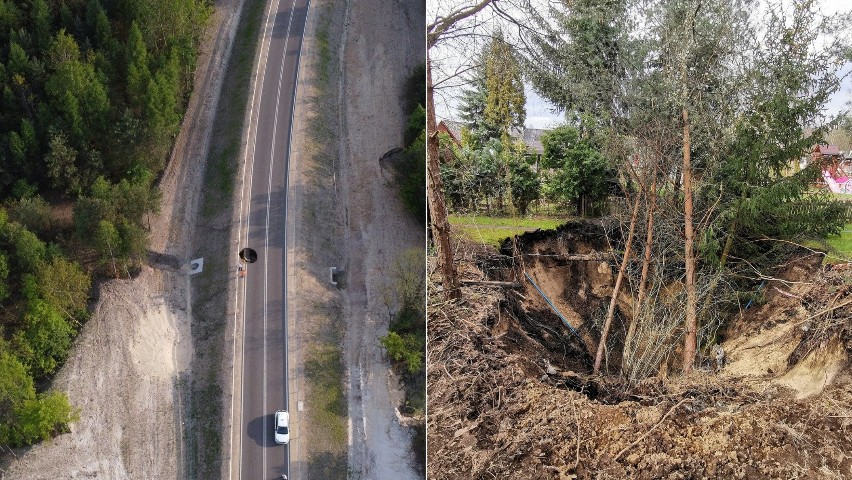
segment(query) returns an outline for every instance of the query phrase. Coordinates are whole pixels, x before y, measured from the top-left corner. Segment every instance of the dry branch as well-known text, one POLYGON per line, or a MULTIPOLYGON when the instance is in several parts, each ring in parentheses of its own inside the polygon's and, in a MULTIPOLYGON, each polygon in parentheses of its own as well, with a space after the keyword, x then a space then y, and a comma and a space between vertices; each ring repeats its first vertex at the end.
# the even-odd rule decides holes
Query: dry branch
POLYGON ((474 280, 460 280, 461 285, 473 285, 492 286, 512 288, 519 289, 517 288, 522 288, 522 284, 516 282, 496 281, 474 280))

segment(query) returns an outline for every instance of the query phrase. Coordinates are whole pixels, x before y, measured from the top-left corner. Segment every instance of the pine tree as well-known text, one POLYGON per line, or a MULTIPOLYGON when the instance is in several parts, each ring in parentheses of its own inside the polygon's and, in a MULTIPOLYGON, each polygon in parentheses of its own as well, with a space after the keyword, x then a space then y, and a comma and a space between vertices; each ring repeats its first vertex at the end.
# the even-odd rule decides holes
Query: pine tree
POLYGON ((534 12, 536 27, 528 39, 534 47, 525 61, 526 72, 533 87, 539 94, 565 112, 570 123, 579 125, 584 137, 588 131, 610 126, 627 113, 622 93, 628 70, 635 67, 636 42, 629 39, 630 21, 628 14, 628 0, 577 0, 550 4, 549 11, 555 22, 551 23, 541 14, 534 12))
POLYGON ((144 104, 151 80, 151 76, 148 64, 148 52, 140 30, 138 24, 134 21, 131 25, 127 45, 128 62, 127 81, 127 93, 129 104, 134 107, 137 111, 141 111, 144 104))
POLYGON ((486 93, 484 115, 486 122, 495 126, 502 140, 508 138, 511 128, 522 128, 526 117, 525 106, 526 101, 520 63, 512 47, 505 41, 502 32, 498 30, 486 50, 485 57, 485 89, 486 93))

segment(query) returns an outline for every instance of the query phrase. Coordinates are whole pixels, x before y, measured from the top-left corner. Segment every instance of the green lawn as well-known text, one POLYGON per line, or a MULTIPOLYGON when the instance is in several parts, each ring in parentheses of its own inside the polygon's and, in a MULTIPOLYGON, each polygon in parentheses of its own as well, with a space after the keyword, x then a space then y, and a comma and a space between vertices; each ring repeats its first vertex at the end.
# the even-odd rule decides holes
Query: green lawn
POLYGON ((465 215, 450 215, 449 221, 453 228, 464 237, 472 241, 494 246, 499 246, 502 241, 508 237, 539 229, 552 229, 564 223, 568 219, 509 217, 496 217, 465 215))
POLYGON ((852 223, 845 225, 842 233, 838 236, 828 237, 827 242, 833 251, 829 253, 828 260, 831 261, 852 261, 852 223))

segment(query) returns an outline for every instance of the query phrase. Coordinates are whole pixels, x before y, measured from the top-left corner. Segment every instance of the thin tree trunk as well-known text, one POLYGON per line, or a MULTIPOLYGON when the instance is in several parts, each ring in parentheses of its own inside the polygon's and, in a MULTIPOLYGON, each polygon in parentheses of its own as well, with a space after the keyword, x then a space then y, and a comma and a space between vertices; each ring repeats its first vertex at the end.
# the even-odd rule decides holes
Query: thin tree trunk
POLYGON ((642 195, 642 188, 637 192, 631 217, 628 236, 623 257, 614 288, 613 293, 598 346, 596 354, 593 373, 598 375, 608 335, 614 315, 618 297, 625 274, 628 261, 629 261, 638 212, 642 195))
POLYGON ((639 313, 641 309, 642 304, 647 293, 647 280, 652 256, 653 238, 654 212, 656 205, 656 187, 657 183, 656 172, 654 172, 650 193, 649 204, 647 216, 647 230, 644 248, 644 256, 639 285, 639 290, 635 309, 625 338, 622 358, 627 359, 631 352, 631 343, 637 327, 639 313))
POLYGON ((458 282, 450 239, 450 228, 447 213, 442 182, 440 175, 439 150, 439 139, 437 135, 437 125, 434 106, 434 89, 432 81, 431 67, 427 52, 427 179, 427 195, 433 234, 438 256, 438 264, 442 272, 444 289, 449 298, 458 299, 461 295, 458 286, 458 282))
POLYGON ((685 241, 684 245, 685 265, 686 312, 685 313, 686 333, 684 341, 683 364, 683 374, 691 373, 696 352, 697 334, 697 300, 695 280, 696 261, 694 250, 693 202, 692 175, 690 148, 690 131, 688 111, 685 106, 682 110, 683 122, 683 184, 684 206, 684 220, 685 224, 684 233, 685 241))

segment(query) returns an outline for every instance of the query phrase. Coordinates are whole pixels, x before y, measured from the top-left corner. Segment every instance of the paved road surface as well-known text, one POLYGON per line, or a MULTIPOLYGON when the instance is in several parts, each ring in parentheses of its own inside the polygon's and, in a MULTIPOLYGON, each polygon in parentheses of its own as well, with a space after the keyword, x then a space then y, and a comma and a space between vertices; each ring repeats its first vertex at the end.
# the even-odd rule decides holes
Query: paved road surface
POLYGON ((289 474, 289 446, 274 444, 272 431, 273 415, 279 409, 289 410, 286 374, 287 370, 285 282, 285 220, 291 122, 300 52, 309 0, 268 0, 265 33, 261 46, 261 55, 266 62, 257 73, 255 95, 250 104, 251 111, 241 214, 240 243, 257 251, 259 259, 248 267, 239 289, 237 321, 243 330, 241 367, 234 386, 236 400, 233 415, 231 478, 252 480, 280 478, 282 474, 289 474))

